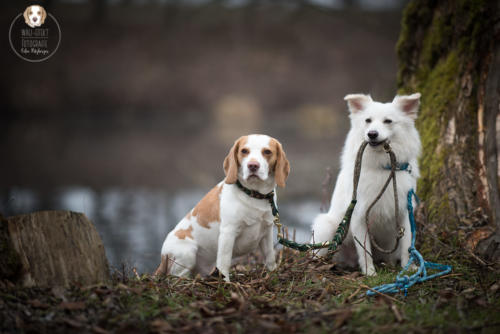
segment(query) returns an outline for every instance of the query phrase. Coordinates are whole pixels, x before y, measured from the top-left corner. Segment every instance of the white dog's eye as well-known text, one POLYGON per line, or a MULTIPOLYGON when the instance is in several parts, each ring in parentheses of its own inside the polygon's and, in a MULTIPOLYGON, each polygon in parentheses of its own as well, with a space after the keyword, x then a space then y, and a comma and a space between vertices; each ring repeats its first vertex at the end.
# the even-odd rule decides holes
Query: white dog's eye
POLYGON ((371 121, 371 118, 368 118, 366 119, 365 120, 366 123, 371 123, 372 119, 371 121))
POLYGON ((384 122, 385 124, 389 124, 393 122, 391 119, 385 119, 384 122))

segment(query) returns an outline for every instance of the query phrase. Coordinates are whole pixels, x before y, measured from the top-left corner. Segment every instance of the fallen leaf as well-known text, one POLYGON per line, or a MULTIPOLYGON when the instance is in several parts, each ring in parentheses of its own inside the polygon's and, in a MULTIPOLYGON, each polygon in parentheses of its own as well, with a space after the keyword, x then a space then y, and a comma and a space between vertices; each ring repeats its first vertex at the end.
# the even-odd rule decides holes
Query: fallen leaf
POLYGON ((150 323, 151 327, 151 330, 155 333, 166 333, 172 331, 173 331, 173 327, 165 320, 161 319, 156 319, 150 323))
POLYGON ((44 309, 48 309, 50 306, 48 304, 40 302, 38 299, 33 299, 35 300, 29 300, 28 302, 33 308, 44 309))
POLYGON ((349 309, 348 309, 343 312, 339 314, 335 317, 334 324, 334 329, 338 329, 344 325, 352 316, 352 311, 349 309))
POLYGON ((98 334, 109 334, 110 332, 98 326, 93 326, 92 329, 92 331, 98 334))
POLYGON ((68 325, 75 328, 79 328, 83 327, 83 324, 77 321, 67 318, 63 318, 62 321, 68 325))
POLYGON ((448 288, 439 291, 439 295, 442 299, 446 300, 450 300, 451 298, 455 297, 455 293, 452 289, 448 288))
POLYGON ((331 309, 333 310, 329 310, 322 313, 323 316, 331 316, 340 314, 346 312, 346 310, 344 309, 331 309))
POLYGON ((280 326, 276 324, 273 322, 265 320, 260 320, 259 319, 258 324, 266 329, 271 330, 275 330, 280 329, 280 326))
POLYGON ((466 242, 466 247, 473 252, 480 241, 489 237, 493 232, 493 230, 488 226, 476 229, 468 235, 466 242))
POLYGON ((231 306, 239 310, 243 309, 245 304, 245 299, 240 295, 234 292, 231 292, 231 301, 229 304, 229 306, 231 306))
POLYGON ((210 309, 205 305, 201 305, 203 306, 199 306, 199 309, 204 316, 206 316, 211 317, 216 315, 216 312, 210 309))
POLYGON ((61 304, 59 304, 59 308, 67 310, 82 310, 86 308, 85 302, 61 302, 61 304))

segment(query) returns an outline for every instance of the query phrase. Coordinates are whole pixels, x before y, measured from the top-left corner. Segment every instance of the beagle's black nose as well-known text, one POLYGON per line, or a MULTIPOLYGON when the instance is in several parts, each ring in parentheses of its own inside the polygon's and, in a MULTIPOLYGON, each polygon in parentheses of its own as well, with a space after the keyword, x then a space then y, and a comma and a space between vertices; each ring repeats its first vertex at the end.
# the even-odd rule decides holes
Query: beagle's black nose
POLYGON ((255 161, 250 161, 247 165, 248 169, 252 172, 257 172, 260 167, 260 166, 259 162, 255 161))

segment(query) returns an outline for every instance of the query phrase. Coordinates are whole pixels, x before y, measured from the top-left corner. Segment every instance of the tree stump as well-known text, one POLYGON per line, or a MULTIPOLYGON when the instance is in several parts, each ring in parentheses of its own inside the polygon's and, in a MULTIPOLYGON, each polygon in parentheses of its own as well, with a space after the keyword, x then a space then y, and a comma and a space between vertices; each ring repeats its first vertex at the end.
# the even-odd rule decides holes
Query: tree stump
POLYGON ((5 219, 0 216, 0 279, 7 279, 15 283, 25 286, 38 286, 42 287, 55 286, 63 286, 67 287, 75 283, 86 285, 108 282, 109 276, 109 267, 102 241, 94 226, 84 214, 66 211, 42 211, 30 214, 15 216, 5 219))

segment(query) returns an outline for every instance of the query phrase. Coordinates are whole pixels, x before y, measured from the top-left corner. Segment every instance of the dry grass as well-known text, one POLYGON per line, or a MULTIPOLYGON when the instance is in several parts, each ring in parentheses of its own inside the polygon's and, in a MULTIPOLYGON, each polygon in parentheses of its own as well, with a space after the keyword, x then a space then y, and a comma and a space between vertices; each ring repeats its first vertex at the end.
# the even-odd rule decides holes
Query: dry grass
POLYGON ((281 263, 277 271, 268 274, 252 257, 233 267, 231 284, 221 282, 217 277, 185 279, 170 276, 157 279, 147 274, 139 275, 132 270, 128 275, 126 270, 114 273, 112 283, 108 285, 85 287, 76 286, 69 289, 22 289, 3 282, 1 290, 0 313, 1 332, 63 333, 67 332, 100 333, 112 332, 121 333, 147 332, 154 333, 183 332, 325 332, 335 330, 342 332, 371 332, 375 331, 410 332, 475 331, 496 332, 500 329, 497 313, 500 306, 498 272, 475 264, 466 258, 455 258, 453 274, 412 287, 408 295, 365 297, 367 287, 392 281, 397 269, 378 266, 378 277, 364 278, 357 272, 338 271, 331 263, 324 263, 307 255, 286 250, 281 252, 281 263))

